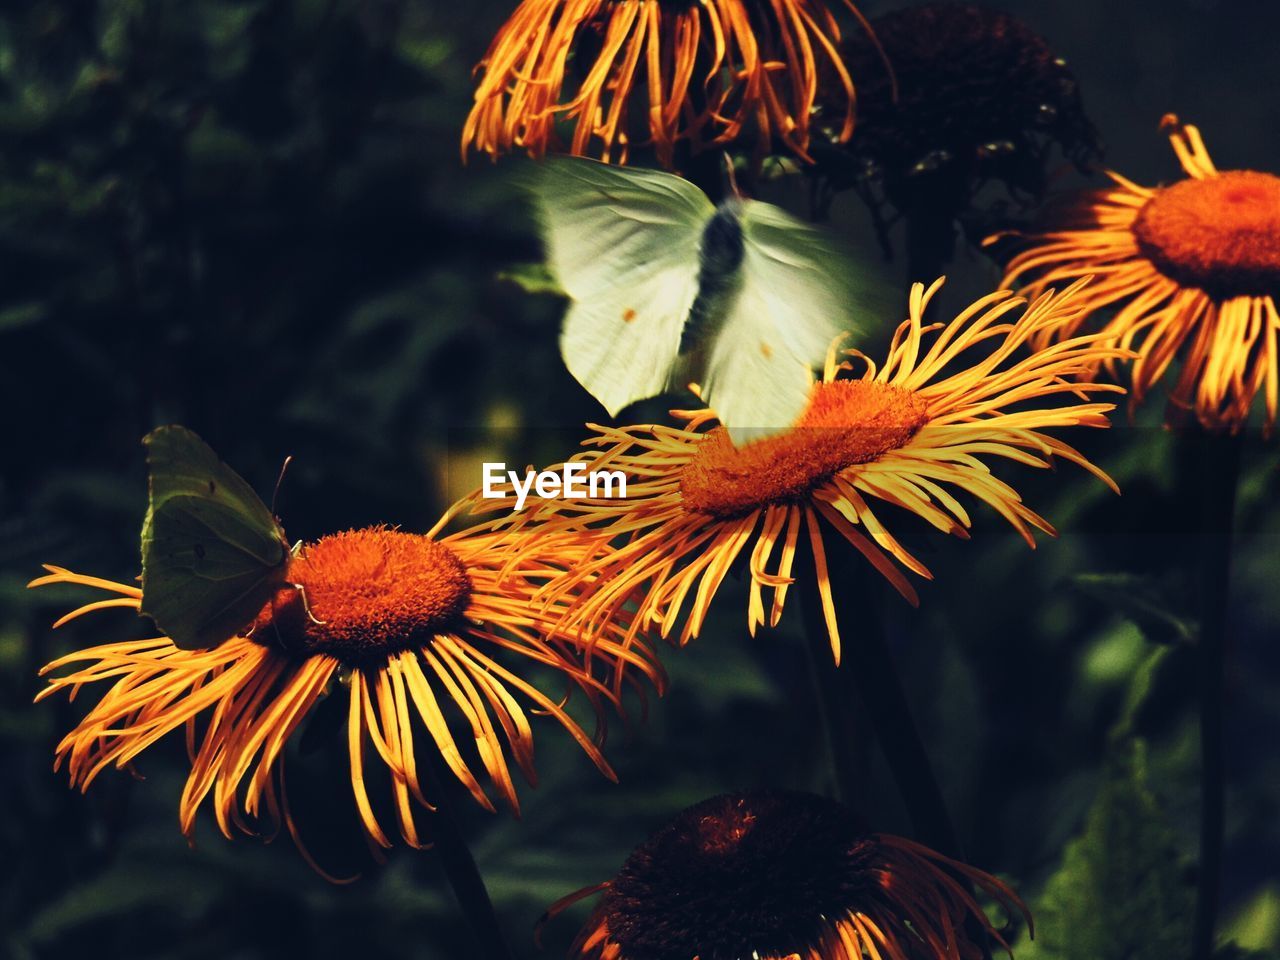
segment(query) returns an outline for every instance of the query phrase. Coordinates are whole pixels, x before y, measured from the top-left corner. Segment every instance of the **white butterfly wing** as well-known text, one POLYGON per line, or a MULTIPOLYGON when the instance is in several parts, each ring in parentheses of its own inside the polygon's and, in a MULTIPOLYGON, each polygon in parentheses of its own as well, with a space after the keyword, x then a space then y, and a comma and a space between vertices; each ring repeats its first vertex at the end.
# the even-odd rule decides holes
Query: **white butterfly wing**
POLYGON ((812 383, 811 369, 821 363, 830 344, 841 331, 855 332, 858 307, 873 299, 874 285, 859 280, 847 255, 820 231, 770 204, 747 201, 741 215, 744 249, 739 291, 726 318, 713 337, 707 364, 704 397, 728 428, 736 444, 789 427, 804 409, 812 383))
POLYGON ((678 359, 681 332, 697 294, 698 252, 703 227, 715 209, 699 188, 673 175, 639 169, 614 167, 588 160, 564 158, 548 161, 537 198, 551 269, 572 302, 565 319, 560 341, 563 359, 571 373, 613 416, 632 402, 664 392, 678 359))
POLYGON ((735 446, 777 432, 789 427, 803 410, 813 381, 810 366, 778 346, 766 313, 752 312, 739 315, 725 326, 715 340, 708 363, 702 396, 728 429, 735 446))

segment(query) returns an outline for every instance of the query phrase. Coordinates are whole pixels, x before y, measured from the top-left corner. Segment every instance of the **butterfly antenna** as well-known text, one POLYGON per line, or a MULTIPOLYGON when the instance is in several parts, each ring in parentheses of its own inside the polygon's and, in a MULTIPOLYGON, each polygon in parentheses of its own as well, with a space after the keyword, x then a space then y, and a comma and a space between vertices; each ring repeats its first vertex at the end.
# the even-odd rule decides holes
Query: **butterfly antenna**
POLYGON ((276 506, 281 487, 287 470, 293 458, 290 455, 285 457, 280 470, 278 476, 273 492, 271 507, 271 514, 276 515, 276 506))
POLYGON ((323 626, 327 623, 316 618, 309 607, 305 585, 301 583, 292 583, 291 586, 298 591, 306 614, 313 624, 323 626))
POLYGON ((727 151, 723 153, 728 183, 733 196, 741 199, 742 195, 737 182, 733 158, 727 151))

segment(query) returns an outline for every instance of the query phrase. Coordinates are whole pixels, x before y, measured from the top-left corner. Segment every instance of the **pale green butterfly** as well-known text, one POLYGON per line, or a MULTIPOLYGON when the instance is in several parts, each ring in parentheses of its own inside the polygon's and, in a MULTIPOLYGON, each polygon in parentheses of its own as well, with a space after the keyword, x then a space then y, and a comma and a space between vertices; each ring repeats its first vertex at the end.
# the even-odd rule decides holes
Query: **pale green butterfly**
POLYGON ((614 416, 631 403, 699 379, 703 400, 714 409, 736 442, 787 428, 803 410, 812 384, 812 372, 840 331, 854 332, 853 311, 867 301, 871 286, 859 278, 847 256, 818 229, 798 220, 776 206, 735 196, 716 207, 699 188, 678 176, 651 170, 615 167, 578 157, 548 159, 535 195, 552 271, 571 301, 560 339, 562 357, 574 377, 614 416))
POLYGON ((215 647, 243 629, 281 589, 287 586, 288 565, 293 555, 281 524, 248 484, 226 465, 197 434, 180 426, 164 426, 144 437, 149 469, 149 504, 141 535, 142 571, 141 610, 178 646, 185 649, 215 647))

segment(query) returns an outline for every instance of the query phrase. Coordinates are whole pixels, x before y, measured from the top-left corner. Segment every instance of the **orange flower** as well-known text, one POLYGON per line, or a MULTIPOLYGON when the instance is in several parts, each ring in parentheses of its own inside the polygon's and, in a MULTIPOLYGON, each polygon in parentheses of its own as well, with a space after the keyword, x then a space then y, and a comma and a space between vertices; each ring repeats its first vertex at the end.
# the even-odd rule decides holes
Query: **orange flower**
MULTIPOLYGON (((524 0, 498 33, 478 68, 481 76, 462 136, 464 157, 471 148, 496 156, 519 147, 538 157, 557 144, 556 125, 562 119, 574 127, 568 152, 625 163, 633 139, 652 144, 662 165, 671 168, 675 142, 729 143, 754 126, 758 156, 768 151, 774 136, 799 156, 807 158, 811 113, 816 103, 820 69, 829 68, 834 89, 825 98, 843 106, 833 136, 846 141, 854 128, 854 86, 837 50, 841 30, 824 0, 524 0)), ((850 0, 844 5, 866 26, 850 0)))
MULTIPOLYGON (((518 666, 551 668, 586 693, 600 718, 602 701, 618 699, 611 689, 591 676, 576 645, 549 629, 556 610, 529 604, 538 583, 582 557, 581 539, 544 537, 540 550, 515 559, 496 535, 463 532, 438 540, 379 527, 330 535, 305 548, 290 564, 289 581, 300 586, 264 607, 252 628, 213 649, 179 650, 167 636, 113 643, 67 654, 41 670, 52 678, 37 699, 108 680, 112 686, 58 746, 56 767, 66 762, 73 784, 84 790, 108 767, 127 768, 151 743, 184 728, 192 767, 180 803, 180 829, 191 839, 198 809, 209 797, 223 835, 276 830, 282 821, 297 841, 285 790, 285 747, 319 700, 345 686, 351 786, 363 830, 381 848, 392 845, 367 791, 366 742, 385 766, 401 838, 412 847, 422 845, 413 807, 429 805, 419 773, 418 722, 441 760, 481 806, 493 811, 493 804, 474 772, 477 763, 499 797, 518 813, 518 801, 506 754, 533 784, 533 730, 521 698, 564 728, 605 775, 614 776, 598 747, 556 699, 523 678, 518 666), (450 717, 471 728, 472 743, 455 741, 450 717)), ((31 582, 33 587, 65 582, 113 593, 61 617, 56 626, 109 606, 139 609, 141 590, 48 565, 49 575, 31 582)), ((662 674, 642 644, 616 642, 619 629, 594 639, 593 656, 636 668, 661 687, 662 674)))
POLYGON ((852 812, 836 802, 808 794, 759 792, 716 797, 687 809, 638 847, 611 881, 573 894, 552 906, 549 917, 598 892, 604 895, 576 941, 571 955, 582 960, 641 960, 653 957, 754 957, 760 960, 861 960, 866 957, 894 960, 976 960, 984 955, 983 945, 970 939, 970 921, 1008 951, 1006 941, 969 891, 971 883, 1009 912, 1031 919, 1022 901, 997 878, 903 838, 866 831, 852 812))
POLYGON ((1026 289, 1031 297, 1048 286, 1089 274, 1099 277, 1085 292, 1082 315, 1074 322, 1044 333, 1039 342, 1074 335, 1095 311, 1119 308, 1102 327, 1109 341, 1137 353, 1131 368, 1131 405, 1139 404, 1179 357, 1182 365, 1169 399, 1178 408, 1191 409, 1207 429, 1237 432, 1245 425, 1257 394, 1265 394, 1265 429, 1272 430, 1278 411, 1277 293, 1280 289, 1280 176, 1251 171, 1217 171, 1196 128, 1168 115, 1163 121, 1187 179, 1159 188, 1145 188, 1111 172, 1112 190, 1080 196, 1059 230, 1027 237, 1028 247, 1009 262, 1005 282, 1011 285, 1031 280, 1026 289))
POLYGON ((885 364, 879 368, 859 351, 830 352, 821 382, 814 385, 808 407, 789 431, 736 447, 710 410, 675 412, 687 426, 592 427, 585 469, 620 471, 628 477, 626 499, 548 500, 534 503, 505 521, 517 528, 594 531, 604 540, 621 544, 549 585, 544 595, 571 607, 568 622, 588 631, 605 628, 635 601, 639 607, 632 633, 653 622, 668 637, 687 608, 680 644, 697 637, 715 594, 735 560, 748 550, 750 575, 748 628, 779 623, 798 550, 810 549, 835 661, 840 661, 840 642, 824 542, 824 526, 857 549, 912 604, 918 600, 902 568, 927 578, 930 571, 891 534, 886 509, 893 506, 914 514, 942 532, 966 537, 971 517, 954 493, 970 494, 993 508, 1033 547, 1033 528, 1054 535, 1053 526, 1023 503, 1016 490, 995 476, 985 460, 998 459, 1044 468, 1056 457, 1080 465, 1114 488, 1109 478, 1066 443, 1041 431, 1068 426, 1106 427, 1113 404, 1090 401, 1089 394, 1121 390, 1113 385, 1076 384, 1075 377, 1121 351, 1099 344, 1099 335, 1077 337, 1027 356, 1016 356, 1029 340, 1076 319, 1086 295, 1083 284, 1041 296, 1016 319, 1010 317, 1026 302, 1003 290, 982 298, 947 324, 924 325, 923 317, 941 279, 926 291, 917 283, 911 293, 909 318, 898 329, 885 364), (1067 406, 1043 403, 1065 393, 1079 401, 1067 406), (865 366, 861 377, 848 376, 857 363, 865 366))

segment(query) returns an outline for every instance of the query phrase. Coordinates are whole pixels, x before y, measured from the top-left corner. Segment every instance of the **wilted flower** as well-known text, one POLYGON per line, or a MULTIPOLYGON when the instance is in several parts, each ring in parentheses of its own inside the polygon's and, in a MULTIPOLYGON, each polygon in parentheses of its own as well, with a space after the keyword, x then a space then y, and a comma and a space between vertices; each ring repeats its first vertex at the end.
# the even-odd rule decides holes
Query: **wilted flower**
POLYGON ((966 216, 978 190, 986 183, 1002 183, 1016 194, 1037 198, 1044 192, 1055 144, 1076 164, 1085 164, 1099 151, 1096 134, 1084 113, 1075 79, 1067 65, 1040 36, 1018 18, 982 7, 957 3, 926 3, 887 13, 871 22, 875 37, 893 66, 896 83, 874 68, 881 54, 860 34, 851 34, 840 48, 852 73, 859 78, 858 134, 843 146, 833 147, 814 141, 815 171, 829 190, 855 189, 870 209, 887 251, 891 213, 925 222, 943 236, 935 238, 944 259, 950 252, 955 220, 966 216))
MULTIPOLYGON (((671 168, 676 141, 687 140, 695 147, 750 139, 758 155, 768 151, 774 138, 803 158, 809 145, 810 118, 818 93, 820 66, 830 73, 830 87, 823 91, 839 139, 848 138, 854 126, 854 86, 836 48, 842 32, 824 0, 523 0, 495 38, 478 69, 481 75, 462 137, 464 155, 472 148, 495 156, 519 147, 536 156, 560 147, 557 128, 561 122, 573 128, 567 151, 624 163, 634 144, 652 144, 660 163, 671 168)), ((857 8, 846 0, 843 4, 861 21, 857 8)))
POLYGON ((1247 421, 1256 396, 1264 394, 1266 430, 1275 426, 1278 399, 1277 294, 1280 290, 1280 177, 1256 171, 1217 171, 1196 128, 1167 115, 1163 121, 1187 179, 1159 188, 1145 188, 1111 172, 1112 189, 1080 196, 1055 230, 1025 237, 1026 246, 1008 265, 1005 283, 1026 283, 1028 295, 1079 276, 1098 276, 1083 294, 1083 310, 1073 322, 1040 334, 1039 343, 1074 335, 1095 312, 1118 307, 1113 317, 1099 324, 1109 341, 1137 353, 1131 367, 1131 404, 1138 404, 1178 359, 1182 366, 1169 398, 1176 407, 1192 410, 1207 429, 1237 432, 1247 421))
POLYGON ((1005 939, 975 899, 971 884, 1011 913, 1019 913, 1030 923, 1025 906, 1004 882, 904 838, 867 831, 851 811, 834 801, 802 793, 756 792, 715 797, 687 809, 637 848, 612 880, 567 897, 550 909, 553 916, 580 899, 602 892, 601 900, 579 936, 571 955, 586 960, 648 960, 652 958, 856 960, 863 958, 956 960, 983 957, 983 945, 970 938, 975 927, 1007 949, 1005 939))

